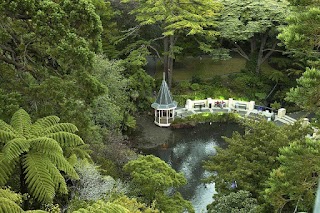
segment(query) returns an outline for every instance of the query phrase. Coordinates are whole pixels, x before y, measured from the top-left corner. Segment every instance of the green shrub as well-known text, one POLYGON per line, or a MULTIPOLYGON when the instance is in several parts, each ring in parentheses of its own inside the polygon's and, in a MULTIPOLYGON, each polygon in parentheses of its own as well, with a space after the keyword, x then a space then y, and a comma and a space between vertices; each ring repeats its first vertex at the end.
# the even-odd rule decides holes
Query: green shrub
POLYGON ((198 91, 200 89, 200 85, 198 83, 194 83, 190 85, 190 89, 194 91, 198 91))
POLYGON ((193 76, 192 74, 191 83, 202 83, 203 81, 199 74, 194 74, 193 76))
POLYGON ((219 87, 223 86, 223 80, 221 76, 220 75, 216 75, 214 76, 213 76, 209 82, 211 86, 219 87))
POLYGON ((218 113, 212 113, 204 112, 206 113, 201 113, 192 115, 185 118, 176 118, 172 123, 173 127, 175 125, 181 125, 194 126, 199 123, 218 122, 240 122, 238 121, 242 118, 241 117, 239 114, 233 113, 222 113, 224 112, 218 113))

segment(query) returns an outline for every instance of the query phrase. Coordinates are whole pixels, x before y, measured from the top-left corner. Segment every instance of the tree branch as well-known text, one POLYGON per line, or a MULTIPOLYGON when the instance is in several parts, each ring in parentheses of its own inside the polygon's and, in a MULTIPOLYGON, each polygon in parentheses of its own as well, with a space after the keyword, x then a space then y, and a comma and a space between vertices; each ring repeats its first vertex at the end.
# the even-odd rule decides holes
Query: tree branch
POLYGON ((155 41, 160 40, 165 38, 167 36, 161 36, 163 37, 159 37, 152 40, 153 41, 155 41))
POLYGON ((146 46, 148 47, 155 51, 160 61, 163 63, 162 57, 160 55, 156 48, 150 45, 146 46))
POLYGON ((275 49, 277 42, 274 42, 271 49, 270 49, 266 55, 262 58, 261 63, 261 64, 265 62, 271 55, 274 51, 275 53, 275 49))
POLYGON ((249 59, 248 55, 244 52, 240 46, 241 45, 238 45, 235 41, 234 44, 236 48, 231 49, 236 52, 246 59, 246 60, 250 60, 249 59))

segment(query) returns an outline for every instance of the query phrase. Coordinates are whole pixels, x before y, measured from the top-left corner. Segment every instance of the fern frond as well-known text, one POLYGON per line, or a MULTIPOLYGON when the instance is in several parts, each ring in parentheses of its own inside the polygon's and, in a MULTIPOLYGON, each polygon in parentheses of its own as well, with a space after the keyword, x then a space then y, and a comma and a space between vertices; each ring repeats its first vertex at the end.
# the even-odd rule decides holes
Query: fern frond
POLYGON ((63 155, 55 155, 49 154, 48 157, 51 161, 60 171, 64 171, 68 176, 74 179, 79 179, 79 177, 77 173, 71 164, 67 161, 63 155))
POLYGON ((0 185, 5 185, 9 179, 12 173, 15 166, 16 161, 9 161, 5 156, 3 153, 0 153, 0 185))
POLYGON ((25 213, 50 213, 48 211, 40 210, 29 210, 27 211, 23 212, 25 213))
POLYGON ((10 200, 14 202, 19 205, 21 204, 22 200, 22 199, 21 195, 12 191, 8 189, 0 189, 0 197, 9 199, 10 200))
POLYGON ((4 144, 8 141, 16 137, 17 137, 15 133, 14 135, 14 133, 10 131, 0 130, 0 143, 4 143, 4 144))
POLYGON ((0 130, 1 130, 15 134, 15 131, 13 127, 5 122, 6 121, 0 120, 0 130))
POLYGON ((3 148, 3 152, 6 158, 10 161, 14 159, 16 159, 23 153, 28 151, 30 147, 30 143, 26 139, 22 138, 15 138, 15 139, 8 141, 3 148))
POLYGON ((63 132, 61 131, 59 132, 51 133, 46 135, 46 137, 51 138, 55 140, 60 144, 62 148, 69 147, 76 147, 76 146, 84 144, 83 140, 77 135, 72 133, 67 132, 63 132))
POLYGON ((66 183, 64 178, 61 174, 59 170, 52 164, 50 160, 46 158, 46 162, 47 168, 48 171, 51 176, 52 180, 53 181, 55 190, 63 194, 67 194, 68 192, 66 183))
POLYGON ((4 197, 0 197, 0 212, 7 213, 22 213, 24 212, 22 208, 14 202, 9 199, 4 197))
POLYGON ((34 153, 28 153, 23 160, 23 167, 25 171, 26 178, 26 182, 31 195, 36 198, 39 202, 43 203, 51 203, 55 194, 55 186, 52 179, 50 174, 47 168, 46 160, 45 159, 46 157, 40 154, 34 153))
POLYGON ((60 121, 60 118, 56 116, 48 116, 37 120, 31 127, 31 132, 36 136, 43 136, 43 132, 45 128, 47 128, 56 124, 60 121))
POLYGON ((54 153, 63 154, 63 151, 61 147, 57 141, 51 138, 45 137, 37 137, 39 138, 30 139, 30 145, 33 153, 34 151, 46 154, 50 153, 50 154, 54 153))
POLYGON ((71 133, 74 133, 79 130, 77 128, 74 124, 68 123, 59 123, 44 129, 43 134, 44 135, 51 133, 53 133, 63 131, 71 133))
POLYGON ((74 154, 79 158, 82 159, 87 159, 88 161, 92 161, 91 158, 90 153, 93 151, 88 148, 90 146, 86 144, 76 147, 66 147, 65 150, 64 155, 68 157, 74 154))
POLYGON ((11 119, 11 123, 10 123, 13 128, 19 133, 17 134, 24 135, 29 135, 30 133, 31 123, 31 119, 29 115, 25 110, 21 109, 20 109, 14 113, 11 119))
POLYGON ((75 154, 71 154, 73 155, 69 155, 71 156, 67 158, 67 160, 74 168, 78 160, 77 156, 75 154))
POLYGON ((59 117, 55 116, 48 116, 41 118, 36 121, 33 125, 40 126, 42 128, 47 128, 54 125, 59 123, 60 119, 59 117))
POLYGON ((106 212, 111 213, 129 213, 129 210, 122 206, 121 205, 108 202, 107 203, 99 200, 100 201, 98 201, 92 205, 87 207, 88 208, 80 208, 79 210, 75 211, 72 212, 75 213, 93 213, 91 212, 104 213, 106 212))

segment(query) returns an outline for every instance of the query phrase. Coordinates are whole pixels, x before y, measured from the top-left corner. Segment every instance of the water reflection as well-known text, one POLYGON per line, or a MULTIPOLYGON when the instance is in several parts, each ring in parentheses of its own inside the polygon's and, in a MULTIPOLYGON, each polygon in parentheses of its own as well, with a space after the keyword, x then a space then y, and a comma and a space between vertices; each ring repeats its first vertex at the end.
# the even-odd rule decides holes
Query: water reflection
POLYGON ((225 146, 225 145, 221 136, 231 137, 233 131, 239 130, 239 126, 235 124, 202 124, 192 129, 183 129, 175 130, 171 133, 169 141, 165 142, 165 144, 153 149, 143 150, 144 153, 149 154, 154 154, 169 164, 177 171, 183 173, 188 181, 187 185, 178 189, 184 198, 191 201, 194 207, 196 212, 206 212, 206 206, 213 201, 212 197, 215 192, 215 187, 214 183, 210 184, 204 184, 201 180, 209 175, 202 167, 202 162, 211 156, 217 153, 215 147, 220 146, 225 146))

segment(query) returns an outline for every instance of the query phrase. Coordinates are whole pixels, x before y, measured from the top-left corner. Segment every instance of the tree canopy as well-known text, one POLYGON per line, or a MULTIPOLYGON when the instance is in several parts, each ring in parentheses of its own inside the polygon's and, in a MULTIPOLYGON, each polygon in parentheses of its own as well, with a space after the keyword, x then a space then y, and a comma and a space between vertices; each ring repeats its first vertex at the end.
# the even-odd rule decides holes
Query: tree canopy
POLYGON ((285 18, 288 11, 288 2, 285 0, 265 0, 267 1, 241 0, 219 0, 224 5, 219 21, 219 29, 220 37, 227 39, 234 48, 232 49, 253 64, 253 72, 260 73, 260 67, 270 56, 276 49, 278 42, 276 38, 277 32, 277 27, 284 24, 285 18))
POLYGON ((140 26, 153 25, 161 34, 156 37, 151 39, 146 43, 155 51, 151 44, 161 39, 164 41, 163 46, 163 55, 164 71, 167 73, 168 83, 170 87, 172 82, 173 60, 177 54, 181 51, 181 47, 176 46, 176 43, 179 36, 190 36, 198 34, 210 36, 214 36, 218 33, 215 29, 217 16, 220 8, 220 4, 212 0, 186 0, 182 1, 154 0, 150 1, 142 0, 124 0, 121 2, 136 2, 135 7, 131 13, 135 15, 136 19, 140 26))
POLYGON ((143 196, 143 201, 150 205, 154 200, 156 203, 156 207, 160 210, 167 212, 182 212, 186 210, 189 212, 193 212, 193 209, 189 201, 184 200, 180 194, 181 193, 176 192, 172 195, 169 195, 167 191, 171 188, 175 188, 186 184, 186 180, 183 174, 178 173, 173 169, 165 162, 159 158, 152 155, 145 156, 139 156, 138 159, 130 161, 124 166, 124 170, 130 174, 132 178, 133 185, 137 191, 136 193, 143 196))
POLYGON ((249 122, 246 127, 246 133, 243 135, 235 132, 231 138, 224 138, 229 147, 225 149, 217 147, 217 154, 211 157, 204 165, 205 169, 215 173, 206 180, 209 181, 214 181, 216 185, 219 196, 225 195, 235 190, 244 190, 252 193, 253 198, 257 198, 259 203, 264 203, 264 199, 261 194, 264 190, 265 186, 265 182, 268 178, 271 171, 279 167, 279 162, 276 161, 279 148, 287 146, 294 140, 303 140, 309 130, 301 127, 301 124, 297 123, 293 126, 286 126, 280 127, 271 122, 263 121, 259 122, 249 122), (237 188, 230 187, 235 180, 237 184, 237 188))

